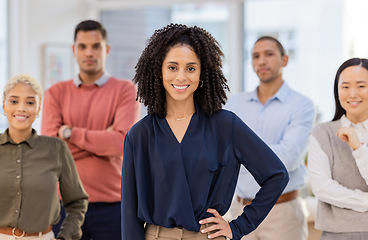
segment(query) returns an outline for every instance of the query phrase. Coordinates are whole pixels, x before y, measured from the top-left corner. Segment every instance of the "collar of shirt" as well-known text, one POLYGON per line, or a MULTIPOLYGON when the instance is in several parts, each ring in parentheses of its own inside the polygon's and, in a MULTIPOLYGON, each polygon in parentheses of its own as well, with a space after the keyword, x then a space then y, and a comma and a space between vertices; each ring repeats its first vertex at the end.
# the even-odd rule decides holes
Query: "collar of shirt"
MULTIPOLYGON (((0 134, 0 145, 5 145, 6 143, 10 143, 15 145, 19 145, 13 141, 10 137, 8 133, 9 129, 6 129, 4 133, 2 134, 0 134)), ((34 148, 35 145, 37 140, 38 135, 37 134, 36 130, 32 129, 32 132, 31 137, 20 143, 26 143, 28 144, 30 148, 34 148)))
MULTIPOLYGON (((104 74, 93 84, 95 84, 99 87, 103 86, 108 80, 111 76, 108 72, 104 72, 104 74)), ((82 80, 80 78, 78 73, 73 79, 73 83, 74 83, 76 87, 79 87, 84 84, 82 80)))
MULTIPOLYGON (((268 102, 272 101, 276 99, 280 101, 281 102, 285 102, 291 90, 287 83, 286 84, 285 80, 280 88, 273 97, 270 98, 267 102, 268 102)), ((258 86, 254 91, 250 93, 247 100, 249 101, 253 101, 260 102, 258 96, 258 86)))
POLYGON ((350 121, 344 114, 341 118, 341 126, 344 127, 352 127, 356 130, 359 140, 363 142, 366 142, 368 137, 368 119, 361 123, 355 124, 350 121))

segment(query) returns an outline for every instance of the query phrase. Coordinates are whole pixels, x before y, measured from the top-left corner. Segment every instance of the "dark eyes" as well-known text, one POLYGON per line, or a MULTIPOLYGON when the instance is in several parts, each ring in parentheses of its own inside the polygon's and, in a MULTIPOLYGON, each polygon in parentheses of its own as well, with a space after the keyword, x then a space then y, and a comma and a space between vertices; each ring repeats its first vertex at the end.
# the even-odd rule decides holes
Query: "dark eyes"
MULTIPOLYGON (((272 56, 275 54, 273 52, 269 52, 264 55, 268 56, 272 56)), ((253 55, 252 57, 253 59, 257 59, 261 56, 259 55, 253 55)))
POLYGON ((168 69, 171 70, 176 70, 177 68, 173 66, 169 66, 168 69))
MULTIPOLYGON (((169 66, 168 69, 172 71, 178 70, 178 68, 174 66, 169 66)), ((193 67, 189 67, 186 69, 190 72, 193 72, 197 69, 193 67)))
MULTIPOLYGON (((366 85, 359 85, 358 88, 366 88, 366 85)), ((349 89, 349 86, 341 86, 342 89, 349 89)))
MULTIPOLYGON (((99 44, 95 44, 97 45, 93 45, 92 48, 96 50, 99 49, 100 49, 101 45, 99 44)), ((87 47, 84 45, 79 45, 78 48, 82 50, 86 49, 87 47)))
MULTIPOLYGON (((18 104, 18 100, 10 100, 9 102, 12 104, 18 104)), ((28 101, 28 102, 25 103, 29 105, 33 105, 36 103, 32 101, 28 101)))

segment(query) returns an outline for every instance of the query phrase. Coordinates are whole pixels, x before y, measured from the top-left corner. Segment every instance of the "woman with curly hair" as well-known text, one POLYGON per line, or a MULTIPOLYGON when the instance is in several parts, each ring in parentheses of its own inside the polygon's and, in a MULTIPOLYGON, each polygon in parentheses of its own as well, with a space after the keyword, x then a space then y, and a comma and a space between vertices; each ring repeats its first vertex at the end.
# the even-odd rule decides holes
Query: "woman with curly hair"
POLYGON ((223 54, 217 41, 202 28, 175 24, 171 24, 163 28, 155 31, 137 64, 134 80, 138 87, 138 99, 148 107, 148 115, 131 128, 125 138, 122 183, 122 240, 175 239, 239 239, 256 228, 272 208, 288 182, 288 176, 285 167, 272 150, 233 113, 221 109, 226 100, 227 81, 222 72, 222 60, 223 54), (242 215, 229 223, 221 217, 230 207, 241 163, 252 173, 261 188, 251 205, 245 207, 242 215))

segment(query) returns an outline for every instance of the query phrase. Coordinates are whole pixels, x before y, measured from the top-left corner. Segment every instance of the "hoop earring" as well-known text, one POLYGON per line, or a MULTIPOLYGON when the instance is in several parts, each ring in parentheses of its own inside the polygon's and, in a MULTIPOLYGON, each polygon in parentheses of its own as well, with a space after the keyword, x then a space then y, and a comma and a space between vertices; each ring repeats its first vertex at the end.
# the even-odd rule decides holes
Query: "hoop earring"
POLYGON ((203 81, 201 80, 200 79, 198 88, 202 88, 203 86, 203 81))

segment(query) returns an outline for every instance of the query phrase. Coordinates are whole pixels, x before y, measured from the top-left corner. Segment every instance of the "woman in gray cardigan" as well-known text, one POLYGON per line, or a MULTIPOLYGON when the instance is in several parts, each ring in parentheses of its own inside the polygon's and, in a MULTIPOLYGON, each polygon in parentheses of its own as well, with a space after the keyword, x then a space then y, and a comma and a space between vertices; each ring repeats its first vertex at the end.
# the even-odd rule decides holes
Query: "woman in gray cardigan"
POLYGON ((332 121, 317 125, 313 130, 310 139, 308 163, 311 184, 313 192, 318 199, 318 205, 316 219, 316 228, 322 230, 321 239, 325 240, 368 239, 368 145, 368 59, 352 58, 343 63, 338 70, 335 78, 334 91, 336 108, 335 115, 332 121))

